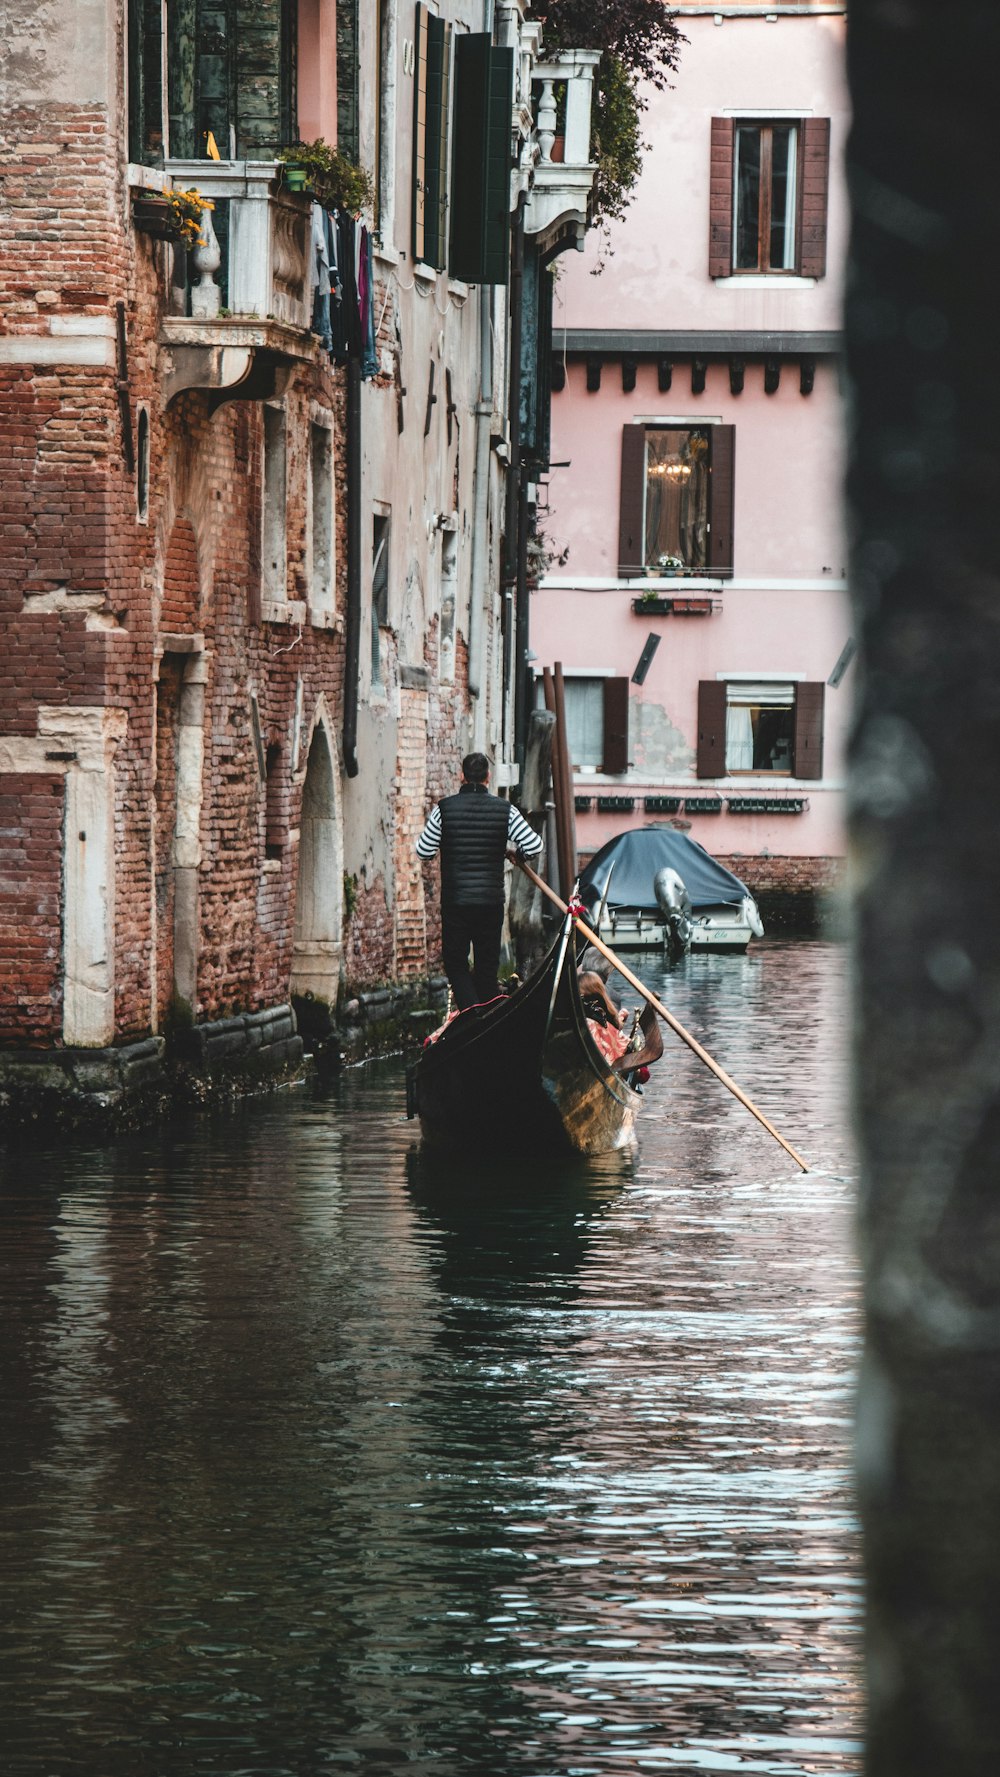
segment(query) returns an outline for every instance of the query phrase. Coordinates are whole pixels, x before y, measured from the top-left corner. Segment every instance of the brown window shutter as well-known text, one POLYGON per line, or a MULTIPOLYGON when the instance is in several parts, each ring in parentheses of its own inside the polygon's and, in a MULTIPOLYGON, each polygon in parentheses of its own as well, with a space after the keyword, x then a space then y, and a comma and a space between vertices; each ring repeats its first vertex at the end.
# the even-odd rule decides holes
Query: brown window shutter
POLYGON ((729 276, 732 271, 733 175, 735 123, 732 118, 712 118, 711 126, 709 275, 713 278, 729 276))
POLYGON ((698 778, 717 778, 725 775, 726 722, 727 710, 727 688, 724 681, 699 681, 698 694, 698 724, 696 769, 698 778))
POLYGON ((605 679, 604 684, 604 725, 602 771, 607 774, 624 774, 629 768, 629 682, 626 677, 605 679))
POLYGON ((618 572, 620 576, 632 576, 642 572, 644 563, 645 428, 640 425, 627 424, 623 427, 622 440, 618 572))
POLYGON ((801 275, 821 279, 826 271, 827 218, 830 151, 830 120, 825 118, 806 118, 801 125, 802 138, 798 214, 798 269, 801 275))
POLYGON ((732 577, 734 570, 734 484, 735 428, 727 424, 709 427, 711 442, 711 468, 709 510, 708 571, 721 577, 732 577))
POLYGON ((793 771, 798 778, 817 779, 822 778, 823 764, 824 693, 825 689, 823 682, 803 682, 797 685, 794 718, 794 738, 793 771))

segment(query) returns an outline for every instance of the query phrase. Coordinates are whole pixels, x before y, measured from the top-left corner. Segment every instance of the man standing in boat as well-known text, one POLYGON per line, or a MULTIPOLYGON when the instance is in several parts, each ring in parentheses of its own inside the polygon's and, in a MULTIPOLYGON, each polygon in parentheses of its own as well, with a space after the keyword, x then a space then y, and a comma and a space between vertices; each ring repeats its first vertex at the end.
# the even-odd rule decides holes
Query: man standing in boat
POLYGON ((443 964, 459 1010, 496 997, 504 911, 504 865, 508 845, 514 846, 521 857, 535 857, 542 851, 542 841, 511 803, 488 792, 489 762, 483 753, 471 753, 462 760, 462 781, 456 794, 442 798, 432 809, 415 848, 421 859, 430 860, 440 849, 442 882, 441 897, 443 964), (470 945, 474 964, 469 968, 470 945))

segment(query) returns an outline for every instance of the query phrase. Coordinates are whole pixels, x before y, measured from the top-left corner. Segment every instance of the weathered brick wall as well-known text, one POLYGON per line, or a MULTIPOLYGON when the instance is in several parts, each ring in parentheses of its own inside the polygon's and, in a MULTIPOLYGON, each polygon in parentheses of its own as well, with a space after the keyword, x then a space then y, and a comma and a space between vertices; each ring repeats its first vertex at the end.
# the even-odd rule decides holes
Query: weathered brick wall
MULTIPOLYGON (((105 701, 106 632, 94 624, 95 609, 113 588, 113 537, 126 493, 112 363, 79 363, 79 343, 108 358, 114 299, 125 291, 127 255, 122 215, 119 155, 101 108, 53 104, 8 106, 0 118, 3 250, 0 254, 0 333, 19 362, 0 363, 0 432, 5 460, 0 485, 0 614, 5 642, 0 657, 0 733, 34 738, 39 705, 98 705, 105 701), (72 340, 59 363, 61 339, 72 340)), ((52 1041, 61 1031, 61 870, 64 785, 41 771, 6 779, 2 874, 0 878, 0 1041, 52 1041)))
MULTIPOLYGON (((260 622, 261 403, 227 403, 211 415, 205 395, 188 392, 163 409, 157 374, 157 335, 167 296, 168 249, 132 228, 123 191, 123 150, 101 110, 48 106, 8 113, 1 144, 5 248, 0 267, 0 332, 43 336, 45 363, 0 365, 0 428, 7 463, 0 487, 0 606, 6 642, 0 660, 0 733, 34 738, 39 704, 104 705, 127 712, 128 730, 115 758, 116 1028, 119 1037, 141 1035, 164 1018, 172 987, 173 843, 176 806, 176 724, 186 655, 159 656, 162 635, 204 636, 205 710, 200 845, 197 1016, 209 1018, 276 1003, 287 996, 292 954, 303 772, 320 697, 339 734, 343 695, 343 630, 260 622), (131 421, 144 405, 150 418, 148 515, 137 512, 135 479, 125 469, 111 332, 117 300, 125 301, 131 421), (101 365, 54 361, 52 340, 81 323, 106 344, 101 365), (262 743, 273 759, 270 786, 261 783, 251 719, 251 689, 258 698, 262 743)), ((0 1040, 58 1041, 61 1024, 60 887, 62 784, 42 774, 15 780, 20 804, 3 803, 15 849, 0 878, 0 1040), (26 902, 38 912, 24 938, 26 902)), ((385 814, 407 859, 432 799, 452 788, 467 739, 467 662, 459 640, 453 685, 437 686, 438 632, 432 623, 425 654, 430 680, 422 735, 404 726, 395 782, 385 785, 385 814)), ((286 399, 288 597, 307 599, 307 493, 310 403, 334 414, 336 607, 343 614, 346 596, 344 393, 342 374, 325 367, 301 370, 286 399)), ((361 885, 345 924, 344 964, 352 985, 364 986, 435 966, 439 948, 438 898, 433 870, 423 912, 396 934, 396 883, 376 873, 361 885)), ((389 387, 398 379, 395 298, 378 285, 375 304, 389 387)))
MULTIPOLYGON (((122 483, 113 367, 64 364, 0 365, 0 427, 6 459, 0 494, 0 602, 13 620, 0 669, 0 716, 10 732, 20 732, 33 695, 25 692, 25 675, 33 654, 46 657, 45 696, 57 701, 100 701, 102 642, 83 632, 83 618, 19 621, 22 599, 29 614, 33 597, 65 585, 68 599, 108 586, 115 500, 122 483)), ((51 317, 65 328, 107 320, 125 284, 127 251, 120 213, 120 159, 101 108, 72 108, 56 104, 8 109, 0 120, 0 162, 3 166, 4 253, 0 256, 0 333, 22 339, 41 334, 51 350, 51 317)))
POLYGON ((396 974, 401 979, 413 978, 425 972, 426 954, 423 883, 420 864, 415 854, 415 844, 426 818, 423 806, 427 769, 429 714, 429 696, 426 690, 403 689, 400 695, 401 709, 398 730, 397 754, 396 879, 395 913, 396 917, 396 974))
MULTIPOLYGON (((175 875, 173 865, 174 833, 177 781, 177 745, 183 665, 182 658, 175 656, 162 659, 156 690, 155 748, 151 772, 156 818, 153 824, 153 886, 155 922, 151 921, 156 941, 156 1002, 158 1027, 162 1028, 172 997, 174 974, 174 953, 175 875)), ((131 1022, 142 1022, 137 1009, 131 1022)))
POLYGON ((59 1013, 61 986, 61 865, 64 783, 57 774, 0 774, 0 1043, 32 1045, 49 1037, 59 1013))
POLYGON ((845 865, 842 857, 766 857, 750 854, 734 854, 717 860, 736 875, 755 893, 768 891, 789 894, 814 894, 842 887, 845 865))
POLYGON ((367 887, 357 886, 353 891, 356 899, 353 911, 345 915, 345 936, 344 963, 350 988, 362 988, 386 982, 393 978, 395 966, 395 922, 389 903, 389 893, 384 878, 380 875, 367 887))
POLYGON ((182 516, 176 520, 172 529, 163 572, 163 586, 159 627, 162 632, 193 633, 196 628, 200 601, 198 552, 196 536, 190 520, 182 516))
MULTIPOLYGON (((438 654, 438 626, 435 620, 428 635, 426 656, 431 678, 431 690, 429 699, 425 806, 416 829, 418 833, 432 803, 442 796, 454 793, 460 780, 461 759, 468 750, 468 657, 465 639, 459 634, 456 639, 454 683, 442 685, 437 680, 438 654)), ((439 973, 441 967, 440 872, 439 863, 424 867, 426 959, 424 969, 439 973)))

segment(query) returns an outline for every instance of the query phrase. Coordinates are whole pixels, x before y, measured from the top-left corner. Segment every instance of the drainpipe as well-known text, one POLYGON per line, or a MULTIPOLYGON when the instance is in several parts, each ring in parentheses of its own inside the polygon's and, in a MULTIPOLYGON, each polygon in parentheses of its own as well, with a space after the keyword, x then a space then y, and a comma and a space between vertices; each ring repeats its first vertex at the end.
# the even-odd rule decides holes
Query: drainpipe
MULTIPOLYGON (((485 721, 485 699, 482 694, 484 612, 489 568, 489 508, 490 452, 494 393, 493 370, 492 286, 480 285, 479 290, 479 395, 475 410, 475 480, 468 643, 468 689, 470 697, 477 700, 474 728, 474 745, 480 749, 486 744, 485 721)), ((483 31, 492 38, 493 24, 493 0, 484 0, 483 31)))
POLYGON ((357 738, 360 652, 362 563, 361 484, 362 457, 361 444, 361 385, 360 362, 355 358, 349 358, 346 367, 347 585, 343 722, 343 751, 346 774, 352 778, 358 775, 357 738))
MULTIPOLYGON (((521 398, 525 195, 521 192, 512 228, 510 289, 510 330, 508 404, 510 447, 506 493, 504 588, 509 601, 512 587, 516 595, 507 608, 513 619, 512 649, 509 653, 515 685, 515 746, 519 762, 523 762, 525 719, 523 680, 527 653, 527 603, 526 582, 522 595, 519 565, 522 552, 521 534, 526 518, 522 470, 520 412, 521 398)), ((504 686, 505 704, 509 694, 509 671, 504 686)))
POLYGON ((476 746, 485 742, 485 701, 482 697, 482 660, 484 612, 489 560, 489 501, 491 432, 493 409, 492 326, 491 318, 492 286, 481 285, 479 291, 480 340, 479 397, 475 410, 475 482, 468 643, 468 687, 470 696, 478 700, 475 723, 476 746))

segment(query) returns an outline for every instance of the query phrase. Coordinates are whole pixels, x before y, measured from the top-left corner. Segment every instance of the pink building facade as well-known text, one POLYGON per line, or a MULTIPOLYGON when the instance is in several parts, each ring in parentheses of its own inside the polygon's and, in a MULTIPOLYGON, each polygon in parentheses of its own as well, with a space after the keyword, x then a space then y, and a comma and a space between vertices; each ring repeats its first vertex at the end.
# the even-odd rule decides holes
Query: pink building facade
POLYGON ((764 896, 820 895, 838 881, 843 865, 842 782, 852 674, 840 490, 843 413, 838 353, 846 204, 840 169, 848 121, 843 73, 844 5, 731 5, 678 7, 687 42, 673 90, 648 95, 646 167, 626 220, 563 266, 555 297, 552 474, 538 506, 550 566, 531 598, 531 645, 536 667, 563 662, 581 858, 624 828, 674 820, 764 896))

